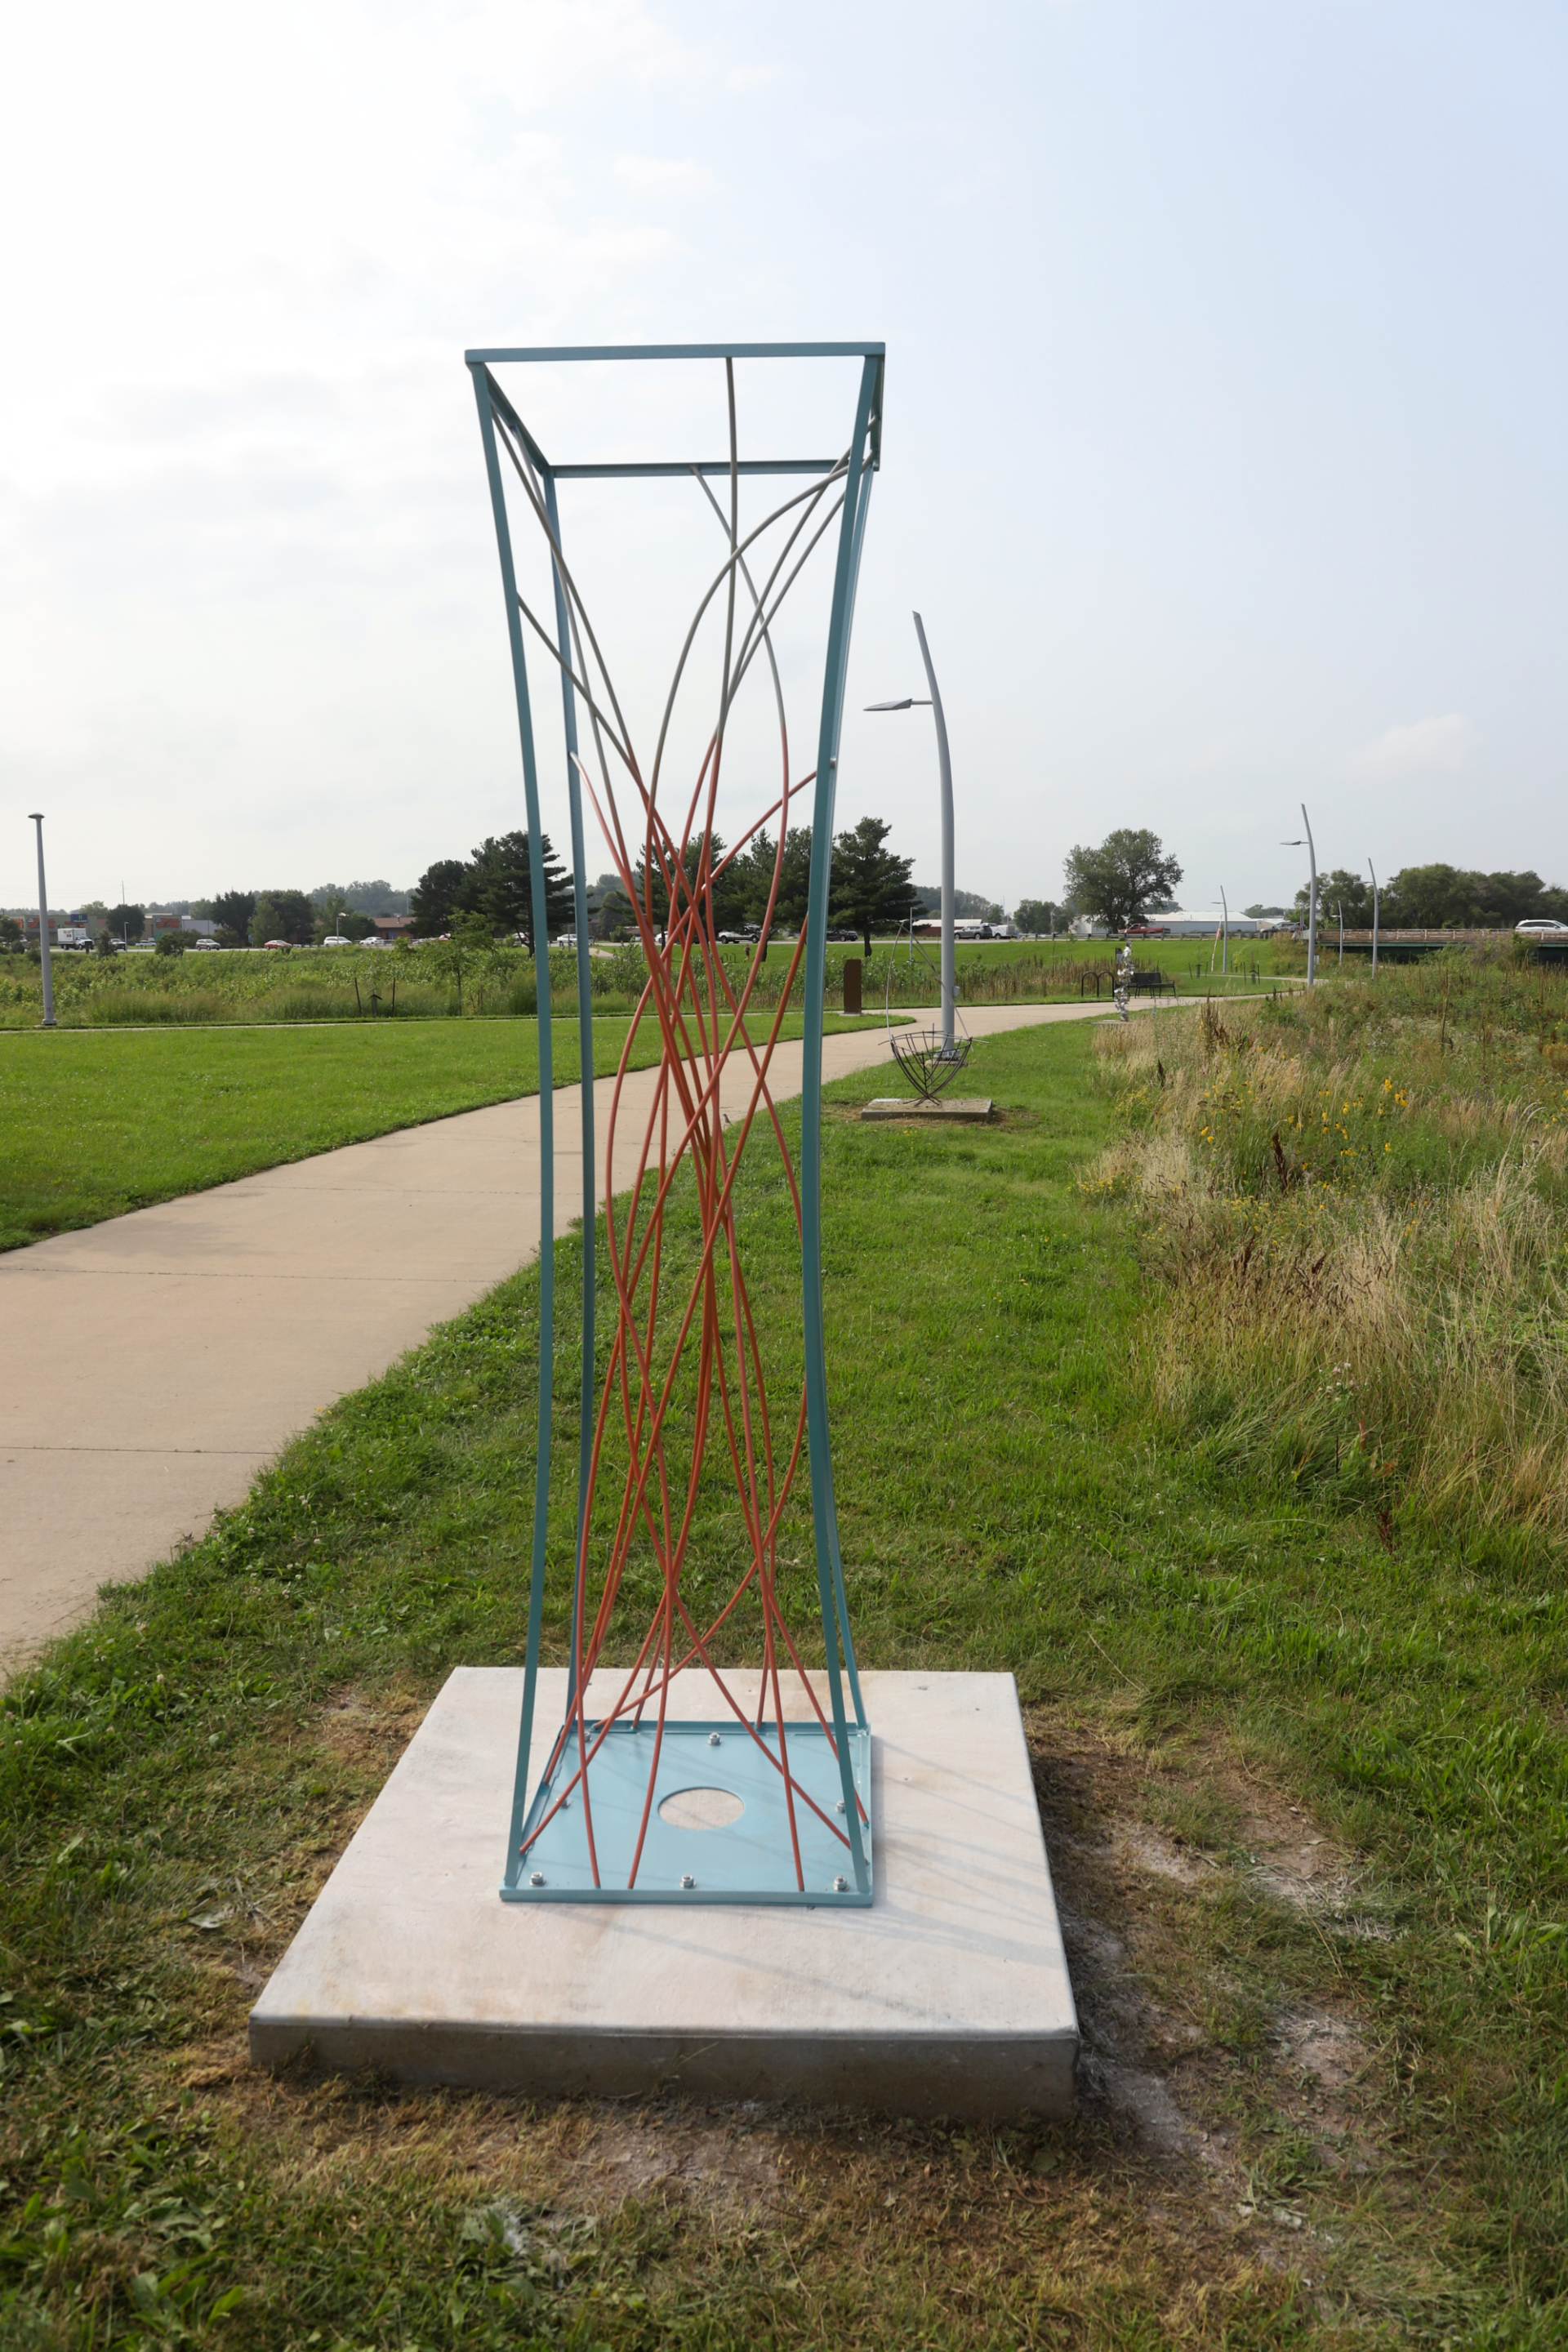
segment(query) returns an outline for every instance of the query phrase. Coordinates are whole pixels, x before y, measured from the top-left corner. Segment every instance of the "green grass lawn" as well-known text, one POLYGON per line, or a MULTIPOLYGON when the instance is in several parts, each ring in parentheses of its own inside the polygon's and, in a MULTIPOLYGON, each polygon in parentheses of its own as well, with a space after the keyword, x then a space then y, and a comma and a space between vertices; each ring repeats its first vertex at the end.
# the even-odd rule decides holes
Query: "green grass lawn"
MULTIPOLYGON (((538 1029, 531 1019, 471 1022, 382 1022, 325 1026, 14 1034, 0 1037, 0 1250, 392 1130, 538 1091, 538 1029)), ((557 1016, 552 1029, 556 1083, 574 1084, 579 1074, 575 1019, 557 1016)), ((595 1076, 614 1072, 628 1024, 612 1017, 595 1022, 595 1076)), ((646 1024, 635 1048, 637 1067, 658 1058, 658 1029, 646 1024)), ((828 1031, 873 1024, 828 1016, 828 1031)), ((789 1015, 781 1034, 799 1037, 800 1017, 789 1015)))
MULTIPOLYGON (((984 1040, 971 1066, 1000 1123, 945 1133, 858 1124, 875 1074, 831 1088, 824 1143, 829 1371, 845 1559, 863 1664, 1010 1669, 1022 1690, 1089 2053, 1078 2121, 984 2128, 655 2102, 539 2104, 248 2070, 245 2012, 435 1690, 455 1664, 518 1661, 523 1640, 539 1276, 524 1272, 321 1422, 206 1538, 141 1584, 107 1592, 94 1619, 12 1688, 1 1723, 0 2339, 23 2348, 217 2344, 243 2352, 551 2346, 1075 2347, 1556 2347, 1568 2338, 1568 2089, 1563 1924, 1568 1897, 1568 1626, 1561 1559, 1410 1530, 1389 1550, 1372 1508, 1328 1485, 1250 1478, 1150 1409, 1139 1344, 1164 1310, 1125 1200, 1081 1181, 1122 1116, 1079 1024, 984 1040)), ((786 1370, 795 1258, 776 1180, 759 1154, 740 1203, 786 1370)), ((558 1366, 547 1653, 559 1658, 566 1625, 578 1381, 565 1349, 558 1366)), ((785 1528, 785 1606, 806 1625, 815 1585, 805 1504, 785 1528)), ((737 1540, 722 1479, 712 1479, 692 1551, 723 1573, 737 1540)), ((677 1213, 667 1250, 671 1286, 693 1237, 677 1213)), ((562 1242, 557 1278, 570 1295, 582 1237, 562 1242)))

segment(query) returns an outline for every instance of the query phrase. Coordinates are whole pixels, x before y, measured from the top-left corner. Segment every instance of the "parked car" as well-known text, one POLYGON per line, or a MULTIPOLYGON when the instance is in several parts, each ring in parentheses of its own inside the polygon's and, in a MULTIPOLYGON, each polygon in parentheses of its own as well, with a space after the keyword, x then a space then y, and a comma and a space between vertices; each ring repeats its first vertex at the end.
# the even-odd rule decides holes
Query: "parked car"
POLYGON ((1534 937, 1568 935, 1568 924, 1552 919, 1527 919, 1517 923, 1514 928, 1516 936, 1534 937))
POLYGON ((1129 927, 1123 935, 1130 940, 1136 939, 1163 938, 1167 935, 1164 926, 1155 924, 1145 924, 1129 927))

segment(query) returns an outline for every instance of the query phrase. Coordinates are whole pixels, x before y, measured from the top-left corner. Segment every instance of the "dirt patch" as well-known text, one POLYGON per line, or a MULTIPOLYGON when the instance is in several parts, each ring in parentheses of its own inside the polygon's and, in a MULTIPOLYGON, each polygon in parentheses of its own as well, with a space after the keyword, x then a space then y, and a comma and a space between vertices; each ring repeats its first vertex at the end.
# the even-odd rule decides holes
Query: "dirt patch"
POLYGON ((338 1762, 379 1770, 383 1778, 399 1758, 427 1712, 428 1700, 410 1694, 384 1695, 373 1699, 352 1685, 332 1693, 308 1727, 338 1762))
POLYGON ((1304 1914, 1331 1921, 1342 1931, 1384 1940, 1393 1930, 1382 1912, 1367 1874, 1299 1809, 1277 1804, 1269 1810, 1256 1810, 1244 1816, 1237 1828, 1242 1856, 1255 1885, 1264 1894, 1304 1914))
POLYGON ((1267 1971, 1247 1967, 1246 1901, 1281 1902, 1340 1929, 1373 1899, 1363 1874, 1289 1795, 1259 1787, 1237 1760, 1213 1743, 1152 1759, 1090 1726, 1067 1724, 1038 1708, 1027 1719, 1037 1787, 1084 2039, 1079 2077, 1081 2110, 1222 2221, 1274 2221, 1291 2233, 1304 2225, 1288 2197, 1258 2188, 1258 2180, 1297 2183, 1309 2173, 1371 2169, 1380 2161, 1379 2071, 1364 2021, 1322 1999, 1322 1960, 1309 1949, 1296 1962, 1300 1998, 1259 1916, 1256 1928, 1267 1971))

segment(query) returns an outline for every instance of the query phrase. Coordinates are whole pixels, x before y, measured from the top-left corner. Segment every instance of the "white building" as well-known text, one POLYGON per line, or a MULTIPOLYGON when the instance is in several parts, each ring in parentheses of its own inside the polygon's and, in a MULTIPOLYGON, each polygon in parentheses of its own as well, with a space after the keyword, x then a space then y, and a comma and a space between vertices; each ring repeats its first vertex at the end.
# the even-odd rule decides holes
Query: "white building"
MULTIPOLYGON (((1211 940, 1221 933, 1223 919, 1221 911, 1176 910, 1149 915, 1141 929, 1146 935, 1211 940)), ((1105 921, 1079 915, 1071 924, 1071 936, 1079 939, 1103 939, 1113 935, 1105 921)), ((1274 926, 1233 911, 1227 919, 1230 938, 1251 937, 1274 926)))
POLYGON ((1148 929, 1166 936, 1211 939, 1218 935, 1224 924, 1232 938, 1256 935, 1263 926, 1255 919, 1232 911, 1226 923, 1219 908, 1208 911, 1178 910, 1149 916, 1146 919, 1148 929))

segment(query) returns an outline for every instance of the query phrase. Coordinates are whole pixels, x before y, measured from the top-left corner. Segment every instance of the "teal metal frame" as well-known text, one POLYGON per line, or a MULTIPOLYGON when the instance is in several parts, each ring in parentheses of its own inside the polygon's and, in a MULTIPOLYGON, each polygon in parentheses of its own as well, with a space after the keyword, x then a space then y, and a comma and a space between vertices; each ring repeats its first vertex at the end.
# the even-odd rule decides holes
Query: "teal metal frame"
MULTIPOLYGON (((752 1841, 699 1832, 703 1879, 665 1859, 658 1886, 584 1885, 564 1853, 566 1813, 530 1838, 559 1785, 577 1692, 571 1688, 563 1727, 531 1805, 528 1779, 536 1704, 548 1530, 554 1331, 554 1217, 552 1020, 548 985, 538 991, 541 1183, 539 1400, 523 1703, 501 1898, 507 1901, 753 1902, 866 1906, 872 1899, 869 1734, 850 1629, 831 1461, 822 1296, 821 1114, 826 914, 841 725, 854 608, 872 479, 879 467, 886 346, 878 341, 475 348, 465 354, 474 387, 497 540, 512 663, 530 847, 534 940, 548 941, 537 763, 522 618, 497 429, 498 419, 539 478, 551 547, 574 877, 583 1143, 582 1424, 579 1453, 574 1633, 581 1626, 595 1329, 593 1043, 583 817, 570 606, 556 492, 560 480, 845 474, 817 739, 805 977, 805 1035, 801 1158, 802 1285, 808 1461, 820 1611, 834 1730, 828 1768, 846 1829, 852 1874, 799 1888, 760 1867, 752 1841), (854 358, 862 362, 848 456, 591 464, 548 460, 493 373, 494 367, 561 362, 854 358)), ((658 1770, 658 1788, 724 1782, 731 1761, 715 1757, 714 1724, 665 1723, 671 1764, 658 1770)), ((793 1745, 820 1732, 805 1723, 784 1726, 793 1745)), ((606 1741, 636 1738, 629 1727, 615 1726, 606 1741)))

